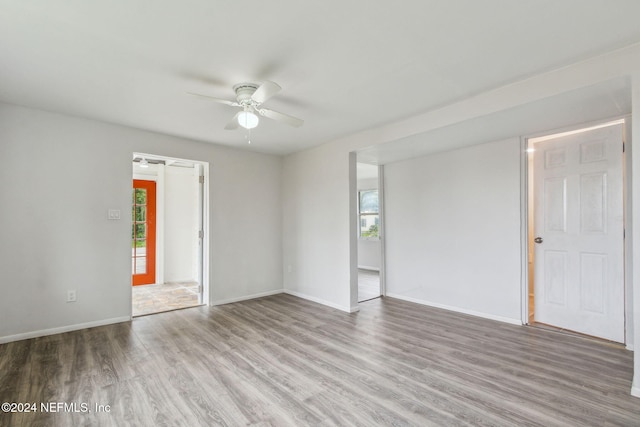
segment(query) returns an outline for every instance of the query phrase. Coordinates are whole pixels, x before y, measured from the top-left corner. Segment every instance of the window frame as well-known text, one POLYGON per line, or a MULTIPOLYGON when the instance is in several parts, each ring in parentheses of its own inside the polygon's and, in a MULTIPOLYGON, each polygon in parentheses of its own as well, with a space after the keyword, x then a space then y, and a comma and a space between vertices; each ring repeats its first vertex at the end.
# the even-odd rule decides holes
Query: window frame
POLYGON ((379 188, 364 188, 357 191, 358 198, 357 203, 358 227, 358 239, 363 240, 370 240, 375 241, 380 240, 380 225, 379 192, 379 188), (364 192, 370 192, 375 191, 378 198, 378 212, 369 212, 363 213, 361 210, 361 201, 362 199, 361 194, 364 192), (376 216, 378 219, 378 235, 374 237, 368 236, 362 236, 362 222, 363 218, 368 216, 376 216))

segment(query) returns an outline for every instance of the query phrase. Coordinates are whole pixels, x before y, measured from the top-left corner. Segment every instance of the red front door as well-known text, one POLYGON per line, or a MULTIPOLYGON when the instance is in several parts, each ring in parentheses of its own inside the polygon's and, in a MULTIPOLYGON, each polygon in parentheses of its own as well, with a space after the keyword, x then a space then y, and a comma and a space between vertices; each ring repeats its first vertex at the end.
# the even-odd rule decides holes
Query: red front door
POLYGON ((134 286, 155 283, 156 214, 156 183, 153 181, 139 180, 133 180, 132 213, 133 224, 132 227, 132 283, 134 286))

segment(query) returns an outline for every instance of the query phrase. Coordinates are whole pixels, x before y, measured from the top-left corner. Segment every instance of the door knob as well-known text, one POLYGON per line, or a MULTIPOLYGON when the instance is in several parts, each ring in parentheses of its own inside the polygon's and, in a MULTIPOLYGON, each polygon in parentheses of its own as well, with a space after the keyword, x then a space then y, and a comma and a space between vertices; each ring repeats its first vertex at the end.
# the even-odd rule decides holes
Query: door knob
POLYGON ((543 242, 543 239, 540 237, 536 237, 534 240, 534 242, 539 244, 543 242))

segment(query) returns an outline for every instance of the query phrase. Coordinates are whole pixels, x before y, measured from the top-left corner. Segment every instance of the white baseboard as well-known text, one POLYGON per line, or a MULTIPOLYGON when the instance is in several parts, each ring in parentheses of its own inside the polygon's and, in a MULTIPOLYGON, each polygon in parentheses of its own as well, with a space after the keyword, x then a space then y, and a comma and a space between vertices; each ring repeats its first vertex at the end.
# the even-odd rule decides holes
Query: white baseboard
POLYGON ((284 292, 281 288, 277 290, 274 290, 250 295, 222 300, 215 301, 211 301, 211 305, 214 306, 227 304, 244 301, 273 295, 280 294, 284 292))
POLYGON ((427 301, 392 293, 388 293, 387 296, 393 298, 399 299, 424 305, 447 310, 460 313, 493 320, 511 324, 521 326, 523 322, 519 319, 514 319, 485 313, 437 303, 427 301))
POLYGON ((158 284, 172 284, 191 283, 196 283, 196 285, 198 281, 197 279, 189 278, 191 279, 177 280, 166 280, 163 282, 155 283, 158 284))
POLYGON ((380 268, 371 266, 362 266, 358 265, 358 269, 368 270, 372 271, 376 271, 379 272, 380 270, 380 268))
POLYGON ((630 394, 635 397, 636 397, 640 398, 640 387, 636 386, 632 386, 630 394))
POLYGON ((349 313, 354 312, 360 309, 356 307, 346 307, 318 298, 294 291, 288 290, 284 290, 284 293, 304 299, 340 310, 349 313))
POLYGON ((1 337, 0 338, 0 344, 40 337, 52 335, 100 326, 131 321, 131 316, 122 316, 124 317, 113 318, 79 324, 70 325, 66 326, 48 329, 29 332, 1 337))

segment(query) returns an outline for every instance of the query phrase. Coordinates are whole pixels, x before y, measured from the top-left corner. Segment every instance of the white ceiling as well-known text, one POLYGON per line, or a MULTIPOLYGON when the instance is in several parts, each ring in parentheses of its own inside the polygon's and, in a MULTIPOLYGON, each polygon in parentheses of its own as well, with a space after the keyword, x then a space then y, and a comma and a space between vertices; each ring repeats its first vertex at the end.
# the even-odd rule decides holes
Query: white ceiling
POLYGON ((516 136, 533 137, 543 129, 551 133, 566 130, 565 126, 589 125, 612 118, 616 118, 631 111, 631 83, 629 78, 618 78, 597 84, 525 104, 517 107, 501 111, 426 132, 369 147, 358 151, 357 158, 359 162, 374 164, 384 164, 439 152, 456 149, 485 142, 497 141, 516 136))
MULTIPOLYGON (((275 154, 287 154, 437 108, 496 87, 640 41, 640 0, 406 0, 401 2, 333 0, 310 2, 290 0, 251 1, 195 0, 170 1, 148 0, 0 0, 0 101, 101 120, 183 137, 275 154), (190 91, 233 100, 232 84, 247 81, 260 82, 268 79, 277 83, 284 89, 264 106, 305 119, 304 127, 298 129, 263 119, 247 146, 243 132, 222 129, 235 113, 234 109, 185 94, 190 91)), ((547 106, 537 105, 522 115, 547 106)))

